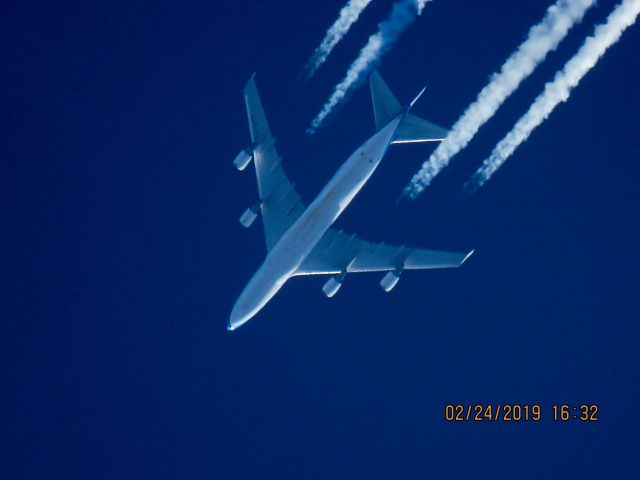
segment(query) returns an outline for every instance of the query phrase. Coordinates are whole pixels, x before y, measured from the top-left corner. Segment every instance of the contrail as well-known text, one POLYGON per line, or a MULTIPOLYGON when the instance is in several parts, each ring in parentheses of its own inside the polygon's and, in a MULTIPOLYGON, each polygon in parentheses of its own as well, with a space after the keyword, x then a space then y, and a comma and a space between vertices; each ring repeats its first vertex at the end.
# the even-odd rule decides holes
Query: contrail
POLYGON ((467 145, 482 125, 492 117, 501 105, 535 69, 537 65, 543 61, 548 53, 555 49, 573 25, 581 20, 588 9, 594 4, 596 0, 558 0, 555 4, 549 7, 542 21, 531 28, 526 39, 502 66, 500 71, 492 76, 488 84, 481 90, 476 99, 454 125, 446 138, 436 149, 413 177, 402 193, 402 197, 416 198, 431 182, 436 175, 449 163, 450 159, 467 145))
POLYGON ((341 10, 338 18, 330 28, 328 29, 322 42, 316 49, 306 65, 305 69, 308 78, 312 77, 316 71, 325 61, 333 49, 342 39, 348 32, 351 26, 356 22, 363 10, 367 7, 371 0, 350 0, 341 10))
POLYGON ((336 86, 334 91, 314 120, 307 132, 313 134, 320 125, 333 109, 354 89, 361 85, 367 74, 377 66, 382 56, 390 49, 401 34, 413 21, 417 15, 421 14, 424 7, 429 0, 400 0, 394 4, 390 16, 380 24, 377 32, 369 37, 367 44, 362 49, 359 55, 349 68, 344 79, 336 86))
POLYGON ((467 185, 473 189, 478 188, 486 182, 510 156, 520 144, 526 140, 534 129, 546 119, 560 102, 567 101, 572 90, 597 62, 610 46, 616 43, 624 31, 630 26, 634 24, 640 12, 640 0, 623 0, 608 17, 606 23, 597 26, 592 36, 588 37, 575 56, 566 63, 562 70, 557 72, 552 82, 547 83, 543 92, 537 98, 526 113, 516 124, 506 137, 497 144, 489 158, 485 160, 483 164, 473 176, 467 185))

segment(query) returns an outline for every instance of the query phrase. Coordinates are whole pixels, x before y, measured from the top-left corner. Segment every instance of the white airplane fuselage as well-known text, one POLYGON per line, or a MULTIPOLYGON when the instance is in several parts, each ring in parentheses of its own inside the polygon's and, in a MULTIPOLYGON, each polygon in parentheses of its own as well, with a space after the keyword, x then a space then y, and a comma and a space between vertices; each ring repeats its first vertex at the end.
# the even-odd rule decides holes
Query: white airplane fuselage
POLYGON ((382 159, 405 112, 402 112, 360 146, 345 162, 313 201, 273 247, 260 267, 243 290, 232 310, 227 328, 232 331, 246 322, 265 306, 266 304, 295 272, 330 227, 358 193, 376 169, 382 159))

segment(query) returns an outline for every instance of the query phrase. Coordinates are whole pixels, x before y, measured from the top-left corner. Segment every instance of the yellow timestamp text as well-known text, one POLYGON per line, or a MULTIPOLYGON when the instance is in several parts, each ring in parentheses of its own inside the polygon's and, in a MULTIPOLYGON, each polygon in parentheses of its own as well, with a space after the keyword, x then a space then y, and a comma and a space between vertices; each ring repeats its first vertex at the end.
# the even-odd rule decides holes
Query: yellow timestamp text
POLYGON ((538 404, 446 404, 444 410, 444 417, 447 422, 538 422, 546 418, 559 422, 577 421, 584 422, 593 422, 598 421, 599 407, 595 404, 580 404, 576 405, 564 404, 553 404, 550 409, 545 409, 538 404))

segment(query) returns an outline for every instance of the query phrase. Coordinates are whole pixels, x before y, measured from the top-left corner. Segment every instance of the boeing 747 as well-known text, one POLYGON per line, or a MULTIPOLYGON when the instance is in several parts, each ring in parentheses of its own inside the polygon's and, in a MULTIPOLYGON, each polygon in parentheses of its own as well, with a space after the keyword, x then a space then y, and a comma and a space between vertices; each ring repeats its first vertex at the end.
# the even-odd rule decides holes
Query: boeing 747
POLYGON ((264 112, 253 75, 244 89, 244 94, 251 136, 251 146, 240 152, 234 161, 234 166, 242 172, 252 161, 255 167, 260 201, 245 211, 240 218, 240 223, 248 228, 260 213, 262 218, 267 248, 266 259, 243 290, 232 310, 227 328, 234 331, 257 314, 291 277, 306 275, 331 275, 323 287, 324 294, 330 298, 338 291, 347 273, 382 271, 387 272, 379 284, 387 293, 395 287, 403 270, 459 267, 473 252, 455 253, 370 243, 352 235, 330 228, 375 171, 390 144, 440 141, 446 137, 447 131, 408 112, 425 89, 406 108, 401 105, 376 71, 370 78, 375 121, 377 132, 354 151, 309 206, 305 207, 283 170, 264 112))

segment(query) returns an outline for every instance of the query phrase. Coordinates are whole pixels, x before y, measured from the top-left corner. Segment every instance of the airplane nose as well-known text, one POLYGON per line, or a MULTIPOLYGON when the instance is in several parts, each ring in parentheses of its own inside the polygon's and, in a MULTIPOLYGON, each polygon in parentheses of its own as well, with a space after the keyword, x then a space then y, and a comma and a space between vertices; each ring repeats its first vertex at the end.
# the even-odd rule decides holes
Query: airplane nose
POLYGON ((230 317, 229 321, 227 325, 227 329, 228 331, 232 331, 236 329, 241 323, 241 317, 238 313, 238 310, 237 305, 235 305, 230 315, 230 317))
POLYGON ((233 307, 227 327, 227 331, 233 331, 246 322, 251 316, 246 310, 242 302, 238 301, 233 307))
POLYGON ((264 264, 263 264, 241 293, 232 310, 227 328, 229 331, 233 331, 245 323, 255 315, 275 294, 279 290, 289 277, 288 273, 278 276, 274 276, 272 271, 266 269, 264 264))

